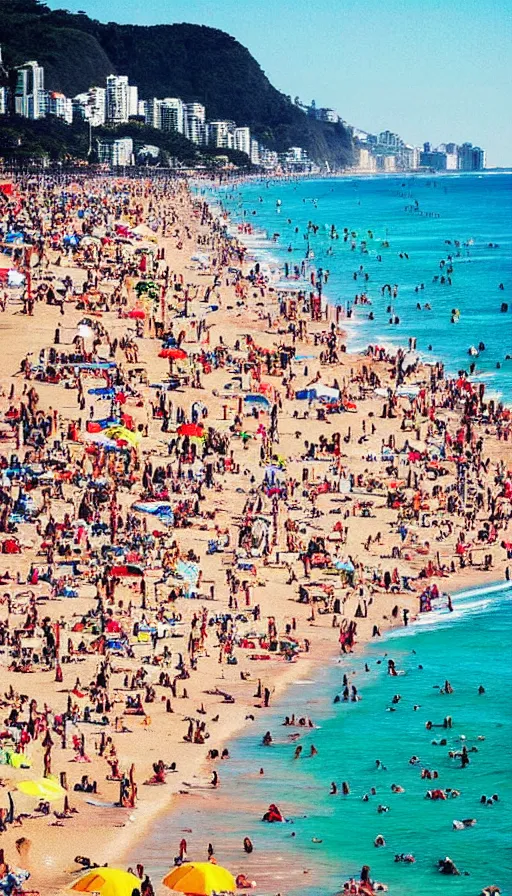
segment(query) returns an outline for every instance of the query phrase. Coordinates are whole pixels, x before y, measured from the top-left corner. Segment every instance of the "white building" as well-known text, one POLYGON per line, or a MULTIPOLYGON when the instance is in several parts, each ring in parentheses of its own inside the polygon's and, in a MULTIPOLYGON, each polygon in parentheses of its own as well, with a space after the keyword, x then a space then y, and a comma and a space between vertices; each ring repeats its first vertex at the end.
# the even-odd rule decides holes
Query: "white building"
POLYGON ((64 120, 66 123, 71 124, 73 119, 73 115, 72 100, 61 93, 57 92, 49 92, 46 109, 47 114, 52 115, 64 120))
POLYGON ((246 154, 250 159, 251 153, 251 135, 249 127, 236 127, 234 132, 235 142, 235 149, 246 154))
POLYGON ((278 153, 260 145, 259 149, 260 165, 265 168, 270 170, 276 168, 278 164, 278 153))
POLYGON ((0 115, 5 115, 7 112, 7 106, 8 102, 7 93, 7 87, 0 87, 0 115))
POLYGON ((185 126, 184 119, 184 105, 181 99, 177 98, 165 98, 160 101, 160 122, 159 127, 164 131, 170 132, 173 131, 183 134, 185 126))
POLYGON ((30 61, 18 68, 17 81, 15 91, 15 113, 25 118, 36 119, 44 117, 44 71, 43 67, 38 65, 37 61, 30 61))
POLYGON ((98 87, 94 86, 89 89, 88 94, 89 119, 93 127, 104 125, 106 118, 106 92, 105 88, 98 87))
POLYGON ((206 141, 206 128, 205 124, 206 116, 206 111, 204 105, 197 103, 186 103, 184 106, 184 131, 185 137, 195 144, 204 144, 206 141))
POLYGON ((72 101, 73 117, 88 121, 92 127, 97 127, 105 124, 106 114, 106 92, 105 88, 95 87, 91 87, 87 93, 83 93, 74 97, 72 101))
POLYGON ((151 127, 158 129, 161 127, 161 108, 162 100, 153 97, 152 99, 148 100, 146 105, 145 124, 151 127))
POLYGON ((133 149, 133 140, 130 138, 124 138, 113 141, 98 140, 98 155, 100 163, 107 164, 112 167, 119 167, 130 166, 134 164, 133 149))
POLYGON ((207 126, 208 140, 209 144, 217 148, 235 148, 235 133, 236 127, 233 121, 222 120, 208 122, 207 126))
POLYGON ((138 115, 138 87, 133 85, 128 85, 128 115, 129 117, 138 115))
POLYGON ((255 165, 259 165, 260 160, 259 145, 257 140, 251 137, 250 156, 251 163, 255 165))
POLYGON ((334 110, 330 108, 317 108, 315 113, 315 117, 319 120, 326 122, 333 123, 338 123, 340 119, 338 113, 334 110))
POLYGON ((148 107, 148 102, 144 100, 139 100, 138 103, 138 109, 137 113, 138 117, 142 117, 146 120, 148 107))
POLYGON ((129 110, 130 106, 128 76, 109 75, 106 80, 106 121, 113 124, 117 124, 127 122, 129 117, 129 110))

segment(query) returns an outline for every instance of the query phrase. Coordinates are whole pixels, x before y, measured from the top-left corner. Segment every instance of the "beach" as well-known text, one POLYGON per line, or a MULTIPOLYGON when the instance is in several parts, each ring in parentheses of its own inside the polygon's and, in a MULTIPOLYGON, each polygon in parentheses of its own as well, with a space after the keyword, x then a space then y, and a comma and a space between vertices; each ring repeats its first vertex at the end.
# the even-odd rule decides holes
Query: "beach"
MULTIPOLYGON (((96 863, 135 868, 138 846, 159 817, 171 834, 161 846, 170 869, 183 835, 179 817, 190 800, 223 799, 224 749, 255 725, 262 727, 288 688, 371 643, 371 650, 388 628, 403 629, 432 608, 450 612, 445 594, 505 581, 510 565, 512 448, 509 413, 464 375, 448 379, 441 361, 428 366, 396 346, 363 352, 345 352, 347 322, 322 300, 323 274, 311 259, 300 280, 274 285, 251 252, 251 229, 222 217, 182 180, 81 177, 18 182, 3 209, 2 268, 31 274, 20 289, 1 287, 3 453, 4 457, 2 541, 14 541, 16 553, 2 556, 1 652, 4 731, 0 805, 5 811, 1 843, 7 863, 30 871, 30 886, 45 896, 66 891, 80 871, 77 855, 96 863), (55 775, 64 791, 37 812, 37 799, 18 790, 20 782, 55 775), (20 768, 6 757, 6 751, 25 757, 20 768), (15 803, 9 819, 9 792, 15 803)), ((193 859, 207 859, 207 841, 194 844, 193 859)), ((233 873, 246 872, 242 851, 233 873)), ((169 892, 151 875, 155 893, 169 892)))

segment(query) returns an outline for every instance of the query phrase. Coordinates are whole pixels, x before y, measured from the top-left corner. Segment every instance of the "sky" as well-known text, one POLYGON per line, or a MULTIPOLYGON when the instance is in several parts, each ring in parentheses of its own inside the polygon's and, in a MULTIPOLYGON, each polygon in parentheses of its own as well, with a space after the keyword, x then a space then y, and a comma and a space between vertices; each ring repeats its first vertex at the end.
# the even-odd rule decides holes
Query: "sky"
POLYGON ((373 133, 386 129, 396 132, 409 144, 471 141, 487 151, 487 167, 512 166, 512 0, 365 0, 361 3, 332 0, 151 0, 45 0, 52 9, 80 10, 101 21, 147 25, 189 21, 227 31, 249 49, 276 88, 301 101, 334 108, 348 123, 373 133))

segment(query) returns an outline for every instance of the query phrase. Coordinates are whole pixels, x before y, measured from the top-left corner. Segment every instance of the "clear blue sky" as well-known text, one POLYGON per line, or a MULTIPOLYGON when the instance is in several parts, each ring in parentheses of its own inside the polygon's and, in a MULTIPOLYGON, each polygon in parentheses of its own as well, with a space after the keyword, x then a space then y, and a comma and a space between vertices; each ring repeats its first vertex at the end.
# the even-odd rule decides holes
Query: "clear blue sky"
POLYGON ((189 22, 217 27, 233 35, 252 52, 276 88, 301 100, 335 108, 346 121, 373 133, 389 127, 411 144, 470 141, 487 149, 488 165, 512 165, 512 0, 364 0, 360 3, 337 0, 150 0, 45 0, 51 8, 82 10, 101 21, 138 24, 189 22))

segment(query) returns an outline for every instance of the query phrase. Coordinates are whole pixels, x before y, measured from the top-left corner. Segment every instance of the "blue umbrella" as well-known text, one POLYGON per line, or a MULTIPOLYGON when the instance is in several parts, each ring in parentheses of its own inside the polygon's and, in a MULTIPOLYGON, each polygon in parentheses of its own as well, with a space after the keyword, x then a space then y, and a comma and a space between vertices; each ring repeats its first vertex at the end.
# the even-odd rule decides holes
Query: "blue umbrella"
POLYGON ((256 394, 251 394, 244 397, 244 402, 250 404, 257 404, 264 405, 268 407, 270 406, 270 401, 264 395, 256 394))

